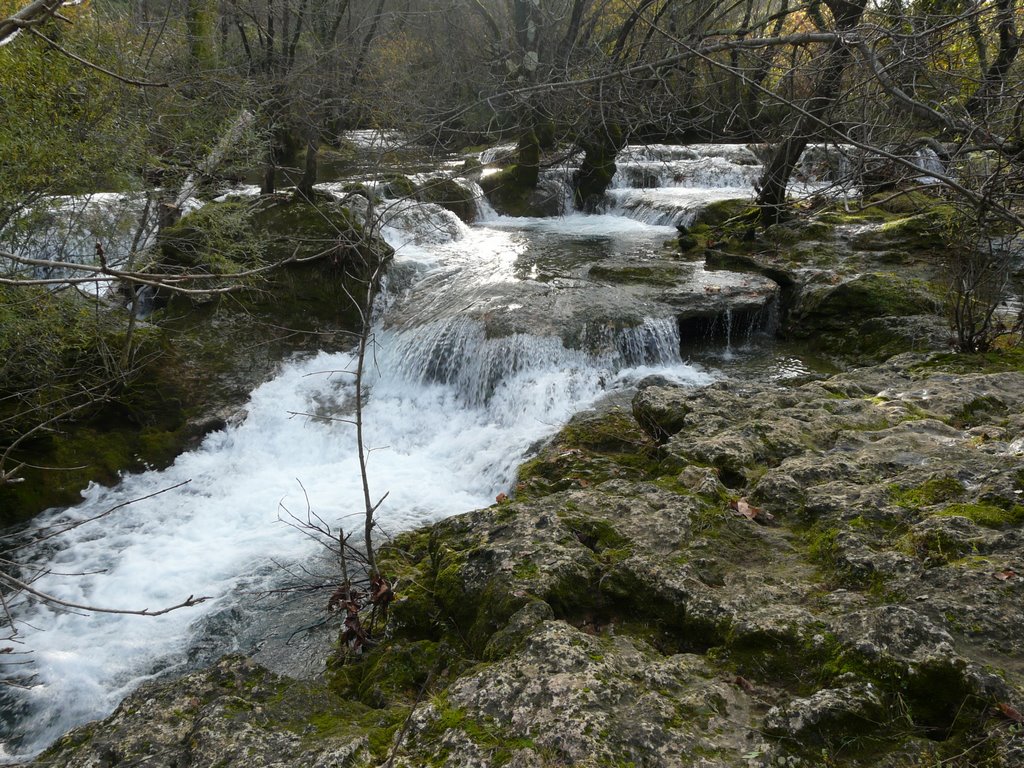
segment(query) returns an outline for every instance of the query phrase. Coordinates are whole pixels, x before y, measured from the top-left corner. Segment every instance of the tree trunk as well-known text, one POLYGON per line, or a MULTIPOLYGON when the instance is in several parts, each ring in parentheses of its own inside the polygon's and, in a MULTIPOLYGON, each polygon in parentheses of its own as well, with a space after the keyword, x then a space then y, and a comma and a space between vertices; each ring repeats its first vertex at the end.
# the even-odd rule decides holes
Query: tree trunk
POLYGON ((304 168, 304 172, 297 186, 298 195, 308 200, 312 199, 314 192, 313 188, 317 181, 318 171, 318 154, 320 141, 319 132, 315 126, 308 128, 304 168))
POLYGON ((592 212, 597 209, 616 171, 615 157, 625 144, 625 134, 618 125, 602 125, 593 137, 578 141, 578 145, 585 151, 584 160, 573 178, 573 194, 574 206, 579 210, 592 212))
MULTIPOLYGON (((829 110, 841 94, 839 90, 844 73, 851 58, 851 50, 841 37, 831 44, 824 59, 823 70, 815 85, 812 96, 805 105, 788 137, 774 148, 757 184, 758 195, 756 200, 762 222, 766 225, 777 223, 783 215, 788 183, 796 164, 810 140, 818 131, 829 110)), ((838 29, 844 33, 859 24, 868 0, 832 0, 826 4, 831 8, 838 29)))
POLYGON ((210 70, 216 66, 216 50, 215 37, 217 25, 217 4, 211 0, 188 0, 186 25, 188 41, 190 65, 197 70, 210 70))
POLYGON ((998 18, 997 24, 999 39, 999 49, 995 59, 985 72, 982 82, 965 104, 965 109, 972 117, 987 110, 988 105, 999 95, 1008 73, 1016 59, 1020 48, 1020 38, 1015 26, 1016 0, 997 0, 998 18))

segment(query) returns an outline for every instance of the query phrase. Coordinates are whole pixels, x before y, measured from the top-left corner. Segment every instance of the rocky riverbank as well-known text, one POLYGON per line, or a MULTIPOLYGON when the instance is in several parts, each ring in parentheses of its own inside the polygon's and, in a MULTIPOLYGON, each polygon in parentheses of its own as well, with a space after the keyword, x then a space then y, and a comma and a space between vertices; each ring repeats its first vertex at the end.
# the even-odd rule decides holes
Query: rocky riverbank
POLYGON ((310 766, 1006 766, 1024 765, 1024 534, 1024 361, 1017 352, 987 357, 903 354, 885 363, 803 383, 720 382, 696 391, 649 379, 633 398, 576 417, 524 467, 513 499, 400 536, 381 551, 381 562, 398 591, 384 642, 359 658, 335 655, 322 682, 281 678, 241 657, 228 657, 214 668, 137 690, 108 720, 73 731, 37 760, 39 766, 163 765, 310 766))

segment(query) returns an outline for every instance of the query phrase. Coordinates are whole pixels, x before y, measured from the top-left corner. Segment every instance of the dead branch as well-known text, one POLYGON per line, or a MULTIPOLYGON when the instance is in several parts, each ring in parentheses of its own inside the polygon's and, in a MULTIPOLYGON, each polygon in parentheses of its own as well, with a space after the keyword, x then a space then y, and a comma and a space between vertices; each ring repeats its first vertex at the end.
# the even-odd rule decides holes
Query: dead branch
POLYGON ((0 581, 17 590, 31 595, 47 604, 74 610, 80 610, 89 613, 98 613, 146 616, 159 616, 183 608, 192 607, 212 599, 209 595, 197 598, 192 595, 176 605, 155 610, 145 609, 140 610, 111 608, 74 603, 35 589, 29 584, 6 573, 0 572, 0 581))

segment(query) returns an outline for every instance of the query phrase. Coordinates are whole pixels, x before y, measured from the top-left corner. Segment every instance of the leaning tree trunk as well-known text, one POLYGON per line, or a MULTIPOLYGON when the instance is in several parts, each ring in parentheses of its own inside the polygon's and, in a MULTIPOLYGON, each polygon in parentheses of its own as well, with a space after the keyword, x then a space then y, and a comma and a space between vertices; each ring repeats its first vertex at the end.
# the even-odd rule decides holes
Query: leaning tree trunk
MULTIPOLYGON (((775 147, 757 184, 758 195, 756 200, 762 222, 770 225, 778 222, 783 214, 788 183, 796 164, 810 140, 818 131, 828 112, 839 97, 842 78, 851 58, 851 50, 840 35, 829 47, 820 76, 815 84, 812 97, 808 101, 787 138, 775 147)), ((832 11, 836 28, 842 33, 848 32, 860 22, 867 0, 832 0, 826 3, 832 11)))
POLYGON ((573 205, 579 210, 594 212, 600 203, 616 171, 616 156, 625 144, 625 133, 620 126, 613 124, 602 124, 593 135, 577 141, 578 146, 584 150, 584 158, 579 169, 573 176, 573 205))

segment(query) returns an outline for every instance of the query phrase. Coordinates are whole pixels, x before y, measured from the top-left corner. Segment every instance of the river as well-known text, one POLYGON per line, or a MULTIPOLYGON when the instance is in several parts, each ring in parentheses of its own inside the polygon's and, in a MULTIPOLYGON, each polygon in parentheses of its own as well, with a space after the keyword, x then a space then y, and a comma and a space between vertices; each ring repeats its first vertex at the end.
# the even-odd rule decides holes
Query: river
MULTIPOLYGON (((749 278, 690 267, 688 285, 666 293, 614 285, 587 277, 594 263, 625 265, 658 263, 677 234, 675 228, 712 200, 750 196, 759 166, 757 157, 747 147, 632 148, 624 157, 603 214, 517 220, 498 216, 484 204, 472 227, 436 207, 394 201, 382 232, 397 252, 374 333, 376 343, 365 416, 373 493, 388 496, 378 514, 380 528, 390 534, 493 503, 496 495, 511 490, 517 467, 536 445, 576 413, 654 373, 699 387, 727 373, 746 336, 737 331, 719 344, 716 367, 703 367, 683 359, 677 313, 688 297, 746 291, 763 301, 764 286, 751 286, 749 278)), ((34 586, 70 602, 134 609, 166 607, 192 595, 213 599, 157 618, 62 611, 34 603, 18 607, 25 686, 4 692, 4 761, 31 757, 70 727, 109 714, 124 696, 146 680, 180 671, 233 650, 248 652, 315 619, 313 607, 295 599, 295 615, 281 619, 284 598, 260 599, 276 586, 317 568, 321 545, 281 518, 306 517, 307 505, 331 526, 358 527, 362 505, 353 429, 339 420, 351 412, 353 358, 347 353, 324 353, 286 361, 277 376, 252 392, 243 421, 211 435, 165 470, 126 475, 116 488, 90 487, 79 505, 40 515, 33 528, 90 518, 120 503, 149 496, 34 549, 29 560, 45 573, 34 586)), ((785 373, 801 364, 782 357, 768 364, 785 373)))

